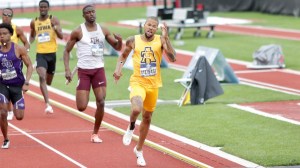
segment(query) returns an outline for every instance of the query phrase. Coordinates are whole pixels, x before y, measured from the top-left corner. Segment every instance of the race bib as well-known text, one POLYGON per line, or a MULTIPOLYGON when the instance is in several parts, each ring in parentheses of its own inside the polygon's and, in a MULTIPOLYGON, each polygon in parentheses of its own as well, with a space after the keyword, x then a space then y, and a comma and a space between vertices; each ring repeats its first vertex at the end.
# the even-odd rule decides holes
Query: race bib
POLYGON ((38 43, 40 43, 49 42, 50 40, 50 36, 48 32, 43 32, 45 33, 38 34, 37 41, 38 39, 38 43))
POLYGON ((145 66, 143 66, 140 68, 140 72, 141 76, 145 77, 150 76, 155 76, 157 72, 156 65, 155 66, 151 66, 151 64, 145 64, 145 66))
POLYGON ((2 69, 1 74, 3 80, 10 80, 16 78, 17 76, 16 70, 13 68, 9 69, 3 70, 2 69))
POLYGON ((103 45, 99 44, 92 44, 91 49, 92 55, 96 57, 103 57, 104 49, 103 45))

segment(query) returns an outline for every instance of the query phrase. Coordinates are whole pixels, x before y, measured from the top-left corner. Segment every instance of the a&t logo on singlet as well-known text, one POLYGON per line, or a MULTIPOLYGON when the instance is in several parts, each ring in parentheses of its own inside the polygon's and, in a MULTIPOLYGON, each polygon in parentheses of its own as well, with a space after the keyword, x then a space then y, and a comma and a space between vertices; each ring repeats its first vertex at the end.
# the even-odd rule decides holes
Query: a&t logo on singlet
POLYGON ((145 47, 144 51, 141 51, 141 61, 140 70, 141 76, 145 77, 148 76, 155 76, 157 72, 156 65, 156 59, 154 55, 154 53, 151 47, 145 47))

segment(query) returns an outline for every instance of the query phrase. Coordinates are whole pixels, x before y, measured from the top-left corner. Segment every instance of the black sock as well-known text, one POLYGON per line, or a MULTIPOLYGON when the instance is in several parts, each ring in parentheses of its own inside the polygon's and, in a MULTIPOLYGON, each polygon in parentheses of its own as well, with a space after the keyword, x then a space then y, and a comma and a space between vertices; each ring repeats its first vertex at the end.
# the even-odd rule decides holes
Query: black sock
POLYGON ((130 130, 134 130, 135 126, 135 122, 131 122, 130 125, 130 130))

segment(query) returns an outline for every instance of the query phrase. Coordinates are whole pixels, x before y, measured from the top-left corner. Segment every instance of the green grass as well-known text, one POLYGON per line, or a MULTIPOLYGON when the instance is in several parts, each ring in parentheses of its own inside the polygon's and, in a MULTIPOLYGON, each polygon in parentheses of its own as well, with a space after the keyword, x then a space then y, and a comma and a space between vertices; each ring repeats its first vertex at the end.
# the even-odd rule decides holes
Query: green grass
MULTIPOLYGON (((225 94, 209 100, 206 104, 197 106, 187 105, 180 108, 176 104, 162 105, 158 105, 153 117, 152 124, 194 140, 211 146, 220 147, 224 151, 237 156, 267 167, 275 166, 300 165, 300 141, 299 126, 294 125, 231 108, 226 104, 235 103, 262 102, 292 100, 300 100, 299 96, 291 95, 264 89, 261 89, 239 84, 222 84, 225 94)), ((226 58, 230 58, 247 61, 252 61, 252 53, 262 45, 274 43, 282 46, 287 67, 296 70, 300 70, 300 61, 298 61, 298 41, 240 35, 217 32, 215 38, 207 39, 202 37, 193 39, 192 34, 194 30, 186 29, 182 39, 186 44, 183 46, 174 46, 178 49, 193 51, 200 45, 216 48, 219 48, 226 58)), ((253 25, 260 25, 270 27, 296 29, 300 29, 299 18, 288 16, 282 16, 248 12, 232 12, 230 13, 213 13, 210 15, 226 17, 249 19, 254 21, 253 25)), ((106 74, 108 82, 107 93, 107 100, 128 100, 129 94, 127 89, 131 70, 123 69, 123 75, 117 86, 113 82, 112 76, 115 66, 117 57, 109 56, 105 58, 106 74)), ((145 18, 145 8, 141 7, 129 8, 124 9, 120 8, 114 9, 101 9, 97 10, 98 21, 104 24, 107 22, 115 22, 121 20, 136 19, 145 18), (135 10, 133 14, 127 10, 135 10)), ((170 69, 163 69, 162 72, 164 86, 160 89, 159 98, 163 100, 170 100, 179 99, 184 87, 172 81, 182 76, 183 72, 170 69)), ((52 86, 74 95, 76 83, 75 81, 66 87, 65 85, 64 70, 62 58, 62 54, 64 47, 60 45, 57 55, 57 71, 52 86)), ((61 19, 63 28, 68 29, 73 29, 83 22, 83 18, 79 19, 81 16, 81 10, 67 10, 63 11, 56 11, 50 12, 61 19)), ((119 33, 126 39, 129 36, 136 34, 139 30, 111 26, 106 24, 111 31, 119 33)), ((15 17, 22 17, 33 18, 39 14, 37 13, 16 14, 15 17)), ((130 114, 130 107, 120 107, 115 110, 128 115, 130 114)), ((74 58, 69 61, 72 68, 77 62, 75 51, 72 51, 74 58)), ((34 46, 33 44, 30 53, 32 60, 35 60, 34 46)), ((36 72, 32 79, 38 80, 36 72)), ((170 36, 174 37, 174 32, 170 32, 170 36)), ((91 96, 92 102, 95 98, 91 96)))
POLYGON ((285 15, 276 15, 264 13, 252 12, 218 12, 214 13, 211 13, 212 16, 226 17, 230 18, 245 19, 250 20, 252 21, 251 25, 261 26, 272 27, 280 28, 293 29, 299 30, 300 28, 300 24, 298 24, 300 18, 298 17, 291 16, 285 15))

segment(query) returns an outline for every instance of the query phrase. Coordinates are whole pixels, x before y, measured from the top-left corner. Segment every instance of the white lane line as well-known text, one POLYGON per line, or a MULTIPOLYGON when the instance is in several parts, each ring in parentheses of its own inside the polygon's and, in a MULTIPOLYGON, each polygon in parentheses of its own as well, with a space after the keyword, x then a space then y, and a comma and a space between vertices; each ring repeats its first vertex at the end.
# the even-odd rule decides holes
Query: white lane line
MULTIPOLYGON (((28 132, 31 130, 28 130, 27 133, 31 135, 40 135, 55 134, 60 134, 75 133, 82 133, 91 132, 94 130, 90 130, 74 131, 57 131, 49 132, 51 131, 46 132, 40 131, 42 132, 28 132)), ((17 132, 19 131, 12 131, 13 133, 8 134, 11 135, 24 135, 22 134, 17 132)), ((100 129, 99 132, 102 131, 107 131, 107 129, 103 130, 100 129)))
MULTIPOLYGON (((247 167, 255 167, 257 168, 262 167, 261 166, 254 163, 224 152, 213 147, 208 146, 204 144, 197 142, 176 134, 172 133, 168 131, 164 130, 166 132, 163 132, 161 128, 151 125, 150 129, 159 133, 162 133, 167 136, 173 138, 178 139, 178 140, 195 147, 197 147, 203 150, 207 151, 220 157, 224 158, 241 165, 247 167)), ((94 123, 94 118, 87 115, 84 113, 79 113, 76 109, 74 113, 71 111, 75 109, 73 109, 67 106, 64 108, 59 105, 55 105, 61 108, 75 115, 90 121, 94 123), (86 117, 82 116, 86 115, 86 117)), ((48 91, 50 91, 71 100, 75 101, 75 96, 57 89, 50 86, 48 86, 48 91)), ((106 112, 116 117, 123 119, 127 121, 129 120, 129 116, 127 116, 111 109, 105 108, 105 112, 106 112)), ((119 128, 112 125, 107 125, 107 123, 103 121, 102 120, 102 125, 122 135, 125 133, 125 130, 119 128)), ((39 99, 43 100, 42 96, 35 93, 31 91, 26 92, 29 93, 33 93, 28 95, 30 95, 39 99)), ((39 87, 39 86, 38 82, 31 80, 30 79, 30 84, 35 85, 33 86, 39 87)), ((94 103, 89 102, 89 107, 96 108, 95 103, 94 103)), ((168 153, 172 156, 186 161, 186 160, 177 156, 177 157, 171 154, 173 153, 168 153)), ((199 167, 203 167, 203 164, 199 164, 198 160, 195 164, 199 166, 199 167)), ((137 120, 137 124, 141 124, 139 120, 137 120)), ((51 103, 55 102, 51 100, 50 99, 51 103)), ((137 138, 137 135, 132 138, 137 138)), ((169 152, 171 151, 165 151, 167 152, 165 153, 169 152)), ((148 140, 146 140, 147 144, 148 140)), ((150 145, 150 146, 154 148, 154 147, 150 145)))
POLYGON ((275 85, 263 82, 259 82, 257 81, 244 78, 238 78, 245 83, 251 83, 262 86, 265 86, 265 88, 268 88, 272 90, 272 88, 275 90, 282 92, 291 94, 300 95, 300 90, 296 89, 288 88, 289 87, 284 87, 277 85, 275 85))
MULTIPOLYGON (((147 140, 145 140, 145 144, 155 149, 168 154, 173 157, 188 163, 194 166, 199 167, 212 168, 212 167, 206 164, 187 156, 170 149, 151 141, 147 140)), ((77 110, 65 105, 65 104, 58 102, 54 100, 50 99, 51 106, 52 105, 53 105, 70 113, 74 115, 82 118, 86 120, 94 123, 95 122, 95 118, 87 114, 80 112, 77 110)), ((126 131, 106 122, 102 121, 102 123, 101 125, 119 134, 123 135, 126 131)), ((43 100, 43 96, 36 93, 32 91, 27 91, 27 94, 40 100, 43 100)), ((137 141, 138 137, 139 136, 133 135, 133 139, 137 141)))
POLYGON ((258 73, 264 73, 275 72, 279 72, 273 69, 265 69, 263 70, 245 70, 235 71, 236 74, 244 74, 253 73, 251 74, 258 73))
POLYGON ((228 104, 228 106, 241 110, 255 114, 270 118, 271 118, 282 121, 297 125, 300 125, 300 122, 299 121, 291 120, 293 119, 288 119, 279 115, 270 114, 259 110, 257 110, 253 108, 249 107, 236 104, 228 104))
MULTIPOLYGON (((192 146, 202 150, 206 151, 215 155, 219 157, 224 158, 233 162, 241 165, 245 167, 261 168, 261 166, 252 162, 246 160, 233 155, 227 153, 220 150, 220 148, 216 147, 212 147, 204 144, 187 138, 182 136, 163 129, 153 125, 151 125, 150 129, 153 131, 166 136, 170 138, 178 140, 192 146)), ((118 112, 112 109, 106 109, 105 112, 127 121, 129 121, 129 116, 126 115, 118 112)), ((136 124, 140 125, 141 121, 139 120, 137 120, 136 124)))
POLYGON ((18 131, 24 135, 28 137, 45 147, 57 154, 68 160, 78 166, 82 168, 86 168, 87 167, 78 162, 66 155, 52 147, 40 140, 36 138, 24 131, 14 125, 10 123, 8 123, 8 125, 18 131))

